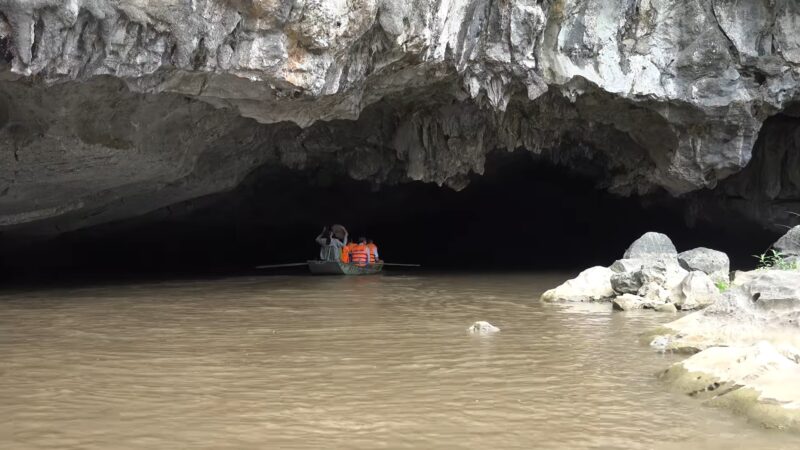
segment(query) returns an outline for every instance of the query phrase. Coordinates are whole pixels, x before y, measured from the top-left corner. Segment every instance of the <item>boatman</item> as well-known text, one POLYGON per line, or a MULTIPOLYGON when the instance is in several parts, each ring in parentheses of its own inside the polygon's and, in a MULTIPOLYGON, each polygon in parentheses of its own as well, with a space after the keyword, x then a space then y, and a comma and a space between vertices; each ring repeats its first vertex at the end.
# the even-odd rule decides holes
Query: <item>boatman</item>
POLYGON ((326 226, 321 233, 317 236, 316 241, 320 246, 320 261, 339 261, 343 249, 347 244, 347 233, 344 229, 343 241, 336 237, 333 227, 330 228, 326 226))

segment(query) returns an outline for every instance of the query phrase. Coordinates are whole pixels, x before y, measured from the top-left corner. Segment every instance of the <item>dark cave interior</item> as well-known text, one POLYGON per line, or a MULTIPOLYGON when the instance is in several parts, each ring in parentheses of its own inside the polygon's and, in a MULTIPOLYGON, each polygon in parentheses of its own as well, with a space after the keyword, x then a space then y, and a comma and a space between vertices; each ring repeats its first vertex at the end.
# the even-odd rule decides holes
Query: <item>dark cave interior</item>
MULTIPOLYGON (((708 221, 687 227, 685 201, 665 196, 622 198, 598 189, 593 177, 549 162, 526 151, 496 152, 489 156, 483 176, 475 175, 467 188, 459 192, 429 184, 415 182, 375 189, 368 182, 354 181, 334 169, 328 172, 265 168, 253 172, 236 190, 205 199, 191 212, 170 216, 146 217, 64 234, 53 239, 3 249, 3 276, 8 279, 69 279, 73 277, 156 276, 261 273, 252 271, 254 265, 296 262, 314 258, 318 251, 314 239, 324 224, 339 223, 346 225, 353 236, 364 235, 377 241, 384 261, 423 264, 423 270, 576 270, 595 264, 607 265, 621 257, 627 245, 647 230, 669 234, 680 251, 702 246, 723 250, 731 256, 733 268, 750 267, 755 263, 751 255, 765 250, 776 236, 753 225, 714 227, 708 221)), ((294 269, 269 273, 305 273, 294 269)))

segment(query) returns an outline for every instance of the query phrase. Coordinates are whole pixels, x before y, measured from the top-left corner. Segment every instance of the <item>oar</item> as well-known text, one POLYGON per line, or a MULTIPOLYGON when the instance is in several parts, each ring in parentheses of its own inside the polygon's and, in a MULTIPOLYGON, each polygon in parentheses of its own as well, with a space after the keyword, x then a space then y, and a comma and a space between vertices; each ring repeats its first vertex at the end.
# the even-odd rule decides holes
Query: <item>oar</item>
POLYGON ((421 265, 419 264, 411 264, 393 263, 381 263, 385 266, 389 266, 406 267, 421 267, 421 265))
POLYGON ((291 263, 285 264, 265 265, 261 265, 254 267, 257 269, 265 269, 278 268, 293 267, 306 266, 308 265, 307 261, 302 263, 291 263))

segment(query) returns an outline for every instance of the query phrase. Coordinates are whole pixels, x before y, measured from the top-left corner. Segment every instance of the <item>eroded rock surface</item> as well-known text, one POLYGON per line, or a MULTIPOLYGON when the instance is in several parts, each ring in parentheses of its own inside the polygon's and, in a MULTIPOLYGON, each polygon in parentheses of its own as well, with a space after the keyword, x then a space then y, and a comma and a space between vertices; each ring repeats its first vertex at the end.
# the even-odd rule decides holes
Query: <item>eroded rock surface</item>
MULTIPOLYGON (((333 164, 350 177, 381 183, 421 180, 462 189, 470 173, 482 173, 485 155, 492 150, 524 148, 566 165, 592 164, 606 176, 601 185, 619 194, 646 193, 662 188, 675 195, 711 186, 746 167, 763 120, 799 101, 800 43, 796 33, 800 9, 792 0, 753 1, 667 0, 632 2, 625 0, 512 1, 352 0, 197 0, 181 2, 162 0, 1 0, 0 15, 0 228, 55 233, 136 215, 231 188, 256 167, 275 164, 304 170, 333 164)), ((781 159, 767 154, 765 166, 794 167, 796 152, 781 159)), ((791 174, 776 199, 794 195, 791 174)), ((763 189, 745 180, 742 189, 763 189)))

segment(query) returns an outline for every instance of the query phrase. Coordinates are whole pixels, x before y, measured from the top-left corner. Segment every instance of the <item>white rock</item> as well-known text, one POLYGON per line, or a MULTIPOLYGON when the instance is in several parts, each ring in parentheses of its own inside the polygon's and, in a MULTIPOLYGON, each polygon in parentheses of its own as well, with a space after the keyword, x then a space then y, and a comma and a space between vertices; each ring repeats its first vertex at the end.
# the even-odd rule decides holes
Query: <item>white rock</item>
POLYGON ((625 294, 615 298, 612 302, 613 308, 624 311, 632 310, 637 309, 642 309, 651 305, 648 302, 645 298, 635 295, 629 294, 625 294))
POLYGON ((698 271, 693 271, 687 275, 680 285, 680 295, 676 298, 674 302, 677 307, 684 310, 698 309, 712 304, 720 298, 720 292, 709 276, 702 272, 698 271))
POLYGON ((497 327, 488 322, 484 321, 477 321, 471 325, 467 330, 469 333, 476 334, 489 334, 499 332, 500 328, 497 327))
POLYGON ((541 300, 550 302, 565 301, 580 302, 609 300, 617 296, 611 285, 610 279, 613 273, 610 269, 600 266, 596 266, 585 270, 579 274, 576 278, 569 280, 557 287, 547 291, 541 296, 541 300))

